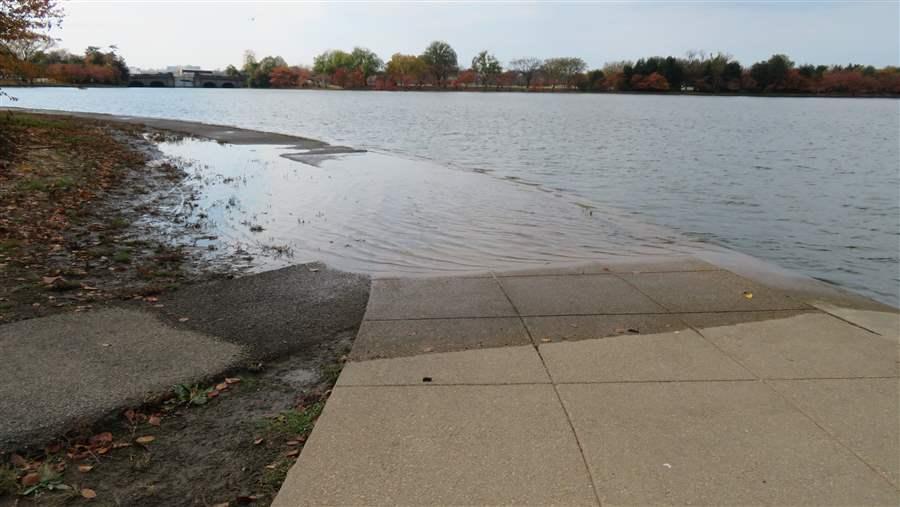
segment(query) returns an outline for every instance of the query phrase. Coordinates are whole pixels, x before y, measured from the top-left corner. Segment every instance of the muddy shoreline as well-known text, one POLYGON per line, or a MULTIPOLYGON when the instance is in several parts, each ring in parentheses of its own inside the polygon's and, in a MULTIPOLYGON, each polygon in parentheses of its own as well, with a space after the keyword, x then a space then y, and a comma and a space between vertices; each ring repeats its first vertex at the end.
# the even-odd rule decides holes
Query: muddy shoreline
MULTIPOLYGON (((369 277, 332 270, 320 263, 302 264, 257 275, 242 276, 252 260, 239 251, 212 256, 203 241, 209 234, 203 221, 189 214, 194 188, 184 169, 168 160, 155 146, 187 136, 233 143, 271 144, 315 152, 336 149, 324 143, 300 138, 190 123, 42 112, 34 114, 13 110, 18 131, 13 157, 0 167, 0 190, 16 197, 4 211, 0 240, 0 324, 24 320, 39 326, 41 317, 70 311, 85 319, 104 307, 142 311, 172 328, 196 332, 241 347, 240 360, 221 371, 198 373, 177 389, 147 392, 143 400, 123 400, 119 408, 103 414, 87 406, 84 412, 71 414, 70 422, 36 434, 25 428, 0 446, 0 505, 60 505, 92 501, 83 492, 90 491, 102 505, 155 505, 268 504, 303 445, 351 346, 368 300, 369 277), (80 166, 95 159, 109 159, 110 178, 99 190, 91 187, 94 168, 80 166), (36 216, 62 217, 58 228, 23 235, 23 221, 44 222, 36 216), (110 151, 69 152, 81 142, 102 136, 110 151), (71 209, 61 212, 54 207, 62 201, 71 209), (62 143, 56 136, 72 136, 62 143)), ((79 387, 79 397, 96 388, 82 383, 76 376, 54 380, 79 387)), ((101 355, 90 367, 101 376, 105 358, 101 355)), ((153 359, 135 351, 134 362, 152 364, 153 359)), ((9 336, 6 347, 29 337, 9 336)), ((12 380, 0 389, 23 389, 12 380)), ((25 364, 7 364, 13 370, 37 366, 25 364)), ((14 409, 29 411, 26 403, 14 409)))

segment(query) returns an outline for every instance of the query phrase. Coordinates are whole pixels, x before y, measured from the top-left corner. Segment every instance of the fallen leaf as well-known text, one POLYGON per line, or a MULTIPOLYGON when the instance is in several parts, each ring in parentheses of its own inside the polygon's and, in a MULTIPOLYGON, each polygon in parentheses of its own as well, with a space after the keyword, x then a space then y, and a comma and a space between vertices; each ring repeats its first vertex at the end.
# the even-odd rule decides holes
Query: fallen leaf
POLYGON ((103 447, 96 449, 96 453, 102 455, 104 455, 108 453, 110 449, 109 447, 103 447))
POLYGON ((97 434, 90 437, 89 442, 93 445, 97 445, 107 443, 111 443, 113 439, 113 435, 109 432, 103 432, 98 434, 97 434))
POLYGON ((40 481, 40 475, 37 473, 30 473, 21 478, 21 482, 22 486, 27 487, 37 485, 40 481))
POLYGON ((16 466, 24 468, 27 466, 27 460, 25 460, 25 458, 18 454, 12 454, 10 458, 11 463, 16 466))
POLYGON ((161 425, 161 419, 159 416, 153 415, 148 418, 148 424, 152 425, 153 426, 157 426, 157 427, 161 425))
POLYGON ((255 445, 260 445, 265 440, 262 438, 258 438, 253 441, 254 446, 255 445))
POLYGON ((225 383, 230 385, 231 384, 239 383, 241 380, 241 379, 236 377, 234 378, 227 378, 225 379, 225 383))
POLYGON ((143 445, 148 444, 154 441, 156 437, 148 435, 146 436, 142 436, 135 439, 135 443, 136 442, 143 445))
POLYGON ((288 457, 293 457, 299 455, 300 451, 299 449, 294 449, 289 451, 284 455, 288 457))
POLYGON ((189 318, 187 317, 182 317, 177 320, 180 322, 185 322, 189 320, 189 318))
POLYGON ((272 470, 276 468, 278 466, 275 464, 268 464, 270 465, 266 465, 265 468, 268 469, 272 470))
POLYGON ((228 384, 224 383, 220 383, 215 386, 215 389, 219 391, 223 391, 227 389, 228 388, 228 384))
POLYGON ((286 441, 286 445, 291 446, 296 446, 300 444, 300 441, 296 440, 286 441))
POLYGON ((541 341, 545 343, 553 341, 549 338, 542 338, 541 341))
POLYGON ((97 494, 93 489, 85 488, 81 490, 81 496, 86 499, 93 499, 97 497, 97 494))
POLYGON ((92 465, 83 464, 78 466, 77 468, 79 472, 86 473, 92 470, 93 469, 92 465))
POLYGON ((743 295, 746 299, 752 299, 753 297, 753 293, 749 291, 745 291, 744 290, 743 295))

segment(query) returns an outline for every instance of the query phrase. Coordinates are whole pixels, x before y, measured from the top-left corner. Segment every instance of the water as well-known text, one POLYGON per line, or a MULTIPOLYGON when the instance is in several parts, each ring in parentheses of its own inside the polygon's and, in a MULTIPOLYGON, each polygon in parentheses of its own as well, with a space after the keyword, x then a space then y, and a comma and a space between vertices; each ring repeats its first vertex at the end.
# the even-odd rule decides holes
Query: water
MULTIPOLYGON (((359 249, 359 258, 373 256, 407 268, 484 265, 484 259, 527 262, 588 257, 690 249, 692 239, 737 250, 897 305, 900 300, 900 101, 889 99, 839 99, 487 93, 397 93, 235 90, 113 89, 16 89, 22 107, 49 108, 195 120, 300 135, 382 152, 335 162, 350 165, 333 186, 316 184, 322 191, 364 198, 359 208, 349 204, 332 213, 329 234, 384 241, 379 248, 359 249), (429 212, 412 216, 397 196, 414 201, 429 212), (591 214, 576 204, 588 204, 602 211, 591 214), (557 230, 568 236, 561 242, 550 234, 557 230), (355 209, 365 220, 348 218, 355 209), (380 213, 380 224, 369 214, 380 213)), ((301 200, 282 205, 302 214, 316 208, 313 202, 301 200)), ((301 233, 273 224, 272 242, 301 233)), ((324 245, 304 239, 302 247, 311 255, 324 245)))

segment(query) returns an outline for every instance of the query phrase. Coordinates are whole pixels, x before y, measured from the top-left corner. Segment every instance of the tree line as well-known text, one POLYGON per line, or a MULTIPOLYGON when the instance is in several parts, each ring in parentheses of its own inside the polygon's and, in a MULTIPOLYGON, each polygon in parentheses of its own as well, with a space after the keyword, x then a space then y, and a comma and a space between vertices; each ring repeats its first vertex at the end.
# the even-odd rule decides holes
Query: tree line
POLYGON ((315 57, 312 67, 287 65, 282 57, 266 57, 259 61, 249 52, 242 68, 228 67, 231 74, 244 76, 250 87, 293 88, 323 88, 395 90, 422 89, 617 92, 773 93, 796 94, 900 95, 900 68, 891 66, 880 68, 855 64, 826 66, 796 63, 785 54, 776 54, 765 60, 745 66, 728 54, 692 51, 683 56, 653 56, 631 61, 609 62, 601 68, 590 69, 583 59, 576 57, 537 58, 533 57, 516 58, 504 65, 489 51, 480 51, 467 66, 460 66, 456 51, 447 42, 435 41, 428 45, 421 54, 395 54, 386 62, 367 48, 357 47, 350 51, 328 50, 315 57))

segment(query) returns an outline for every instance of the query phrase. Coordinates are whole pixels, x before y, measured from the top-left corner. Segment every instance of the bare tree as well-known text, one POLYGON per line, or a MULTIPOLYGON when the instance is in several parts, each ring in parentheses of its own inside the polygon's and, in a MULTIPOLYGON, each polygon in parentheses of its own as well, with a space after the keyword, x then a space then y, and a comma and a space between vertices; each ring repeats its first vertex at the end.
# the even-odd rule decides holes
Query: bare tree
POLYGON ((541 59, 533 57, 527 57, 514 60, 512 60, 509 65, 510 69, 517 72, 523 76, 526 84, 526 88, 530 88, 533 79, 544 63, 541 59))

